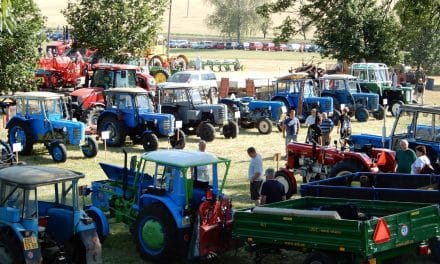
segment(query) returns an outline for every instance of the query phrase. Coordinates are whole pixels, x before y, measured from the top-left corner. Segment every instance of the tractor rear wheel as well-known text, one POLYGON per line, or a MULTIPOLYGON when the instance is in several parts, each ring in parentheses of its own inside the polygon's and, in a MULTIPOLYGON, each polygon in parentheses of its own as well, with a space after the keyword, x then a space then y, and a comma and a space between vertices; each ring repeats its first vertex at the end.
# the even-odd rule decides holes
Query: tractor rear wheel
POLYGON ((142 137, 142 144, 145 151, 154 151, 158 149, 159 140, 158 139, 156 135, 152 133, 144 133, 144 135, 142 137))
POLYGON ((272 123, 270 119, 266 118, 262 118, 257 121, 257 128, 259 132, 259 133, 264 134, 270 134, 272 131, 272 123))
POLYGON ((275 180, 276 180, 281 183, 284 187, 286 198, 287 199, 289 199, 292 195, 296 193, 296 181, 292 182, 291 178, 290 178, 286 172, 282 171, 277 171, 275 174, 275 180))
POLYGON ((205 122, 203 122, 198 126, 197 133, 199 137, 207 142, 212 142, 215 138, 215 129, 213 125, 209 123, 205 122))
POLYGON ((58 163, 62 163, 66 161, 67 159, 67 150, 65 145, 64 144, 57 141, 53 142, 49 145, 49 153, 51 154, 53 161, 54 161, 58 163))
POLYGON ((401 107, 404 103, 401 101, 395 101, 390 104, 390 110, 393 116, 397 116, 397 115, 399 112, 401 107))
POLYGON ((335 259, 331 256, 323 252, 317 251, 310 253, 304 261, 303 264, 334 264, 336 263, 335 259))
POLYGON ((236 138, 238 134, 238 130, 239 131, 237 123, 234 121, 229 120, 227 125, 223 126, 222 131, 225 138, 236 138))
POLYGON ((88 158, 92 158, 96 156, 98 152, 98 145, 95 139, 89 136, 86 136, 85 140, 85 144, 81 146, 81 149, 84 156, 88 158))
POLYGON ((21 143, 22 149, 19 153, 23 155, 28 155, 32 153, 34 141, 32 136, 32 132, 29 125, 23 121, 17 120, 10 124, 8 132, 8 140, 10 145, 13 146, 14 143, 21 143))
POLYGON ((385 116, 385 110, 383 106, 381 105, 379 105, 378 110, 374 112, 373 113, 373 117, 377 120, 383 120, 385 116))
POLYGON ((125 143, 126 133, 125 125, 120 121, 116 120, 116 118, 110 116, 106 116, 102 121, 102 125, 98 128, 100 134, 104 131, 109 131, 109 139, 107 139, 107 144, 110 146, 120 147, 121 146, 125 143))
POLYGON ((361 172, 366 171, 366 168, 359 162, 355 160, 351 159, 346 159, 340 161, 334 165, 329 174, 329 177, 341 176, 357 172, 361 172))
POLYGON ((369 115, 369 113, 367 109, 363 107, 357 107, 355 111, 355 117, 358 122, 364 122, 368 121, 369 115))
POLYGON ((9 229, 2 229, 0 232, 0 263, 7 264, 24 263, 24 259, 22 249, 22 245, 14 233, 9 229))
POLYGON ((169 77, 169 74, 164 70, 160 69, 156 71, 153 74, 153 76, 157 84, 161 83, 166 82, 169 77))
POLYGON ((142 209, 135 221, 133 231, 134 240, 136 241, 138 251, 143 259, 161 262, 166 262, 176 257, 178 247, 177 242, 177 238, 178 234, 175 222, 169 211, 161 204, 157 203, 148 206, 142 209))
POLYGON ((104 110, 104 108, 98 106, 84 111, 82 116, 81 121, 86 124, 87 127, 92 127, 96 128, 97 126, 97 122, 100 115, 104 110))

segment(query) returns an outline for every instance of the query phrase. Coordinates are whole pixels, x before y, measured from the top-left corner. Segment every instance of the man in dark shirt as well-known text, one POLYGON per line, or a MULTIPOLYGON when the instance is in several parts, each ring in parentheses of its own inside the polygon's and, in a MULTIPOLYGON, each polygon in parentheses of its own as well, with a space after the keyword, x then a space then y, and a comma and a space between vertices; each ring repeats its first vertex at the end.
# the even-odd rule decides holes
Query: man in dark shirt
POLYGON ((321 116, 317 116, 316 118, 316 122, 310 126, 309 125, 306 141, 306 143, 312 144, 314 143, 320 145, 322 145, 322 133, 320 125, 321 125, 321 116))
POLYGON ((273 168, 268 168, 265 172, 266 180, 263 184, 261 190, 261 205, 266 204, 268 204, 281 201, 286 200, 285 189, 283 185, 274 178, 274 176, 275 172, 273 168))

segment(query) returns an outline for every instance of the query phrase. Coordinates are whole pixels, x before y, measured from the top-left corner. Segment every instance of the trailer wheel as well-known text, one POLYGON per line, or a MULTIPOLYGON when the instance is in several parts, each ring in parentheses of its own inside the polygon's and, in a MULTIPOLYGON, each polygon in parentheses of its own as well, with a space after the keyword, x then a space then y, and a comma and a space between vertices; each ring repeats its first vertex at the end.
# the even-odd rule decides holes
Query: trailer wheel
POLYGON ((173 218, 165 207, 159 203, 155 203, 143 208, 135 221, 133 231, 134 239, 137 245, 137 248, 142 258, 146 260, 158 261, 164 263, 176 257, 178 247, 177 244, 177 228, 173 218))
POLYGON ((98 152, 98 145, 95 139, 89 136, 86 136, 85 140, 85 144, 81 146, 81 149, 84 156, 88 158, 92 158, 96 156, 98 152))
POLYGON ((213 125, 209 123, 205 122, 203 122, 198 126, 197 133, 200 138, 208 142, 212 142, 215 138, 215 129, 213 125))
POLYGON ((296 193, 296 181, 292 182, 292 181, 286 172, 282 171, 277 171, 275 174, 275 180, 276 180, 281 183, 284 187, 286 198, 287 199, 289 199, 292 195, 296 193))
POLYGON ((345 159, 335 164, 331 170, 329 174, 330 177, 340 176, 350 174, 355 172, 359 172, 366 171, 365 167, 362 164, 355 160, 351 159, 345 159))
POLYGON ((379 105, 379 107, 377 111, 373 112, 373 117, 377 120, 383 120, 385 116, 385 110, 383 106, 381 105, 379 105))
POLYGON ((259 132, 259 133, 264 134, 270 134, 272 131, 272 123, 270 119, 266 118, 262 118, 257 121, 257 128, 259 132))
POLYGON ((363 107, 357 107, 355 111, 355 117, 358 122, 364 122, 368 121, 369 115, 369 113, 367 109, 363 107))
POLYGON ((154 151, 158 149, 158 143, 159 143, 158 139, 156 135, 152 133, 145 133, 142 137, 142 144, 145 151, 154 151))
POLYGON ((28 124, 22 121, 18 120, 14 120, 10 125, 9 127, 10 127, 8 131, 8 139, 9 143, 11 146, 11 148, 14 143, 21 143, 22 147, 22 151, 18 152, 23 155, 28 155, 32 153, 34 141, 32 136, 32 132, 28 124))
POLYGON ((334 258, 326 253, 317 251, 318 252, 314 252, 310 253, 304 261, 303 264, 336 264, 336 262, 334 258))
POLYGON ((67 159, 67 150, 65 145, 64 144, 57 141, 53 142, 49 145, 49 152, 52 157, 53 161, 57 162, 58 163, 62 163, 66 161, 67 159))
POLYGON ((236 138, 238 134, 238 126, 236 122, 230 120, 227 125, 223 126, 222 130, 225 138, 236 138))
POLYGON ((25 263, 24 262, 22 248, 21 244, 17 237, 13 233, 10 229, 2 229, 0 233, 0 263, 5 264, 25 263))

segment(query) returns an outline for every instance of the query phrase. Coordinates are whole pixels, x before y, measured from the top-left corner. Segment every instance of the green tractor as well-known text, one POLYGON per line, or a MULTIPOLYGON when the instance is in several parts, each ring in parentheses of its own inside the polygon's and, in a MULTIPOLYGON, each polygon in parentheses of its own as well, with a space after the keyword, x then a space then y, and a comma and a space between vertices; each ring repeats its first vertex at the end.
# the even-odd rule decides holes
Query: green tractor
POLYGON ((398 112, 402 104, 411 104, 412 100, 413 88, 411 87, 393 86, 387 65, 380 63, 353 63, 350 69, 350 74, 357 77, 359 79, 362 92, 378 93, 380 97, 380 103, 383 104, 385 98, 389 107, 389 111, 395 116, 398 112))

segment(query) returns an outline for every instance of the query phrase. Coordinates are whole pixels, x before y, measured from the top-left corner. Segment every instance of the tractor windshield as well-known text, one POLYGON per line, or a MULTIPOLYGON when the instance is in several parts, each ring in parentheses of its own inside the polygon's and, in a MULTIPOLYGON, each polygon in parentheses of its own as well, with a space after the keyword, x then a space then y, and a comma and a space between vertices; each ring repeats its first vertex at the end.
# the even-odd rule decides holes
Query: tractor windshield
POLYGON ((199 91, 195 89, 189 91, 191 96, 192 102, 194 104, 202 104, 202 98, 199 91))
POLYGON ((413 124, 415 113, 413 112, 402 111, 399 115, 395 122, 396 122, 395 126, 393 133, 394 136, 397 136, 401 138, 414 138, 414 131, 415 129, 413 124))
POLYGON ((136 86, 136 70, 118 70, 98 69, 94 71, 92 82, 92 86, 97 87, 101 87, 105 89, 118 87, 135 88, 136 86))
POLYGON ((16 208, 20 210, 20 214, 21 218, 26 219, 35 218, 37 215, 37 208, 36 189, 24 189, 17 186, 18 185, 3 184, 1 188, 2 192, 1 202, 0 206, 7 207, 16 208))
POLYGON ((141 95, 137 95, 135 98, 135 103, 137 108, 140 108, 153 110, 154 108, 152 102, 148 96, 149 95, 143 94, 141 95))
POLYGON ((168 82, 183 83, 189 82, 191 77, 191 74, 187 73, 179 73, 179 72, 174 74, 169 78, 168 82))
POLYGON ((358 92, 358 82, 355 80, 346 80, 346 84, 348 89, 350 92, 350 93, 354 93, 358 92))
POLYGON ((51 100, 45 100, 44 103, 44 107, 47 117, 51 120, 57 119, 61 119, 63 115, 61 103, 62 102, 58 99, 55 99, 51 100))
POLYGON ((44 204, 48 204, 57 205, 66 209, 72 209, 76 210, 79 206, 78 203, 78 199, 74 199, 77 197, 76 183, 69 181, 65 182, 60 182, 53 184, 39 187, 38 191, 39 201, 44 204))

